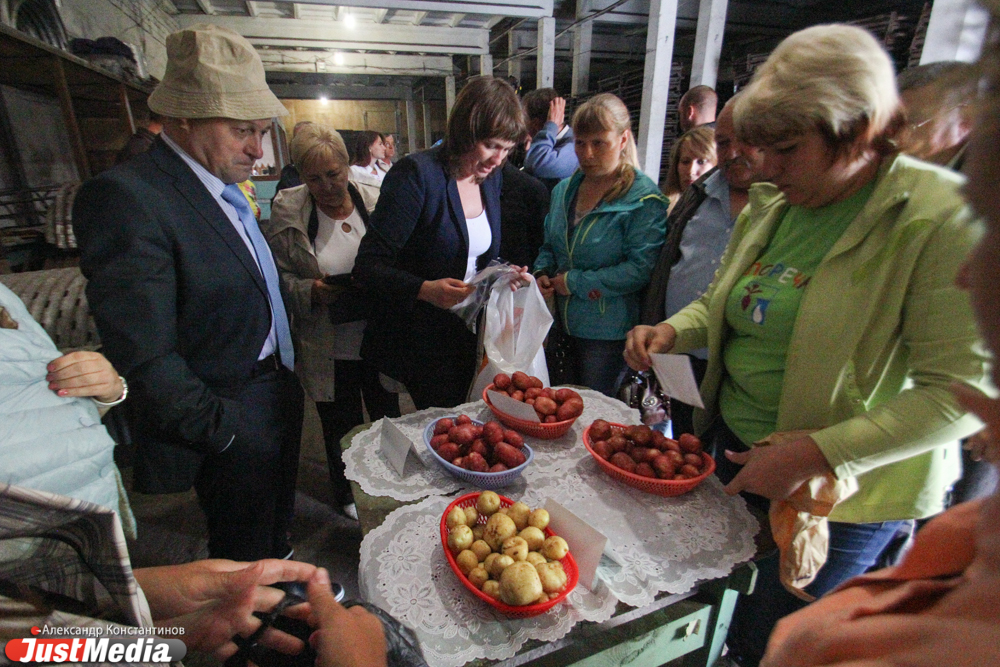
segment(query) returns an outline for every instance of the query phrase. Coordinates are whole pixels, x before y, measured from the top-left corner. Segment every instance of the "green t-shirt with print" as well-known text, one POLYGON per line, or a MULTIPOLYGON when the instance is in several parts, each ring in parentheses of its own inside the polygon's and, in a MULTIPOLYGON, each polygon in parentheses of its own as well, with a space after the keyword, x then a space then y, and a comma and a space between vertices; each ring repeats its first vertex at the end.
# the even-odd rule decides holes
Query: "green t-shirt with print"
POLYGON ((726 307, 726 321, 731 330, 723 350, 725 373, 719 397, 721 413, 726 423, 741 440, 748 445, 775 432, 787 352, 802 296, 819 264, 864 206, 874 189, 873 180, 847 199, 819 208, 789 207, 770 242, 757 261, 748 268, 728 296, 726 307))

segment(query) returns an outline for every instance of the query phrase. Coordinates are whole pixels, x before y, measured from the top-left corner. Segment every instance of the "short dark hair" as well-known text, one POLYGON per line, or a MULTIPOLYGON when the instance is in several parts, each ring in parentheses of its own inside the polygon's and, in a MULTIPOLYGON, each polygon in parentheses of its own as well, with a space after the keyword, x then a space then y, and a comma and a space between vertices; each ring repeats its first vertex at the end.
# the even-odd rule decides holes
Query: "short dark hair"
POLYGON ((547 119, 550 105, 553 99, 559 97, 558 92, 553 88, 539 88, 524 95, 522 102, 528 119, 544 123, 547 119))
POLYGON ((370 147, 375 141, 381 137, 380 133, 373 131, 368 130, 357 132, 355 136, 354 156, 353 165, 368 166, 371 162, 371 154, 370 147))
POLYGON ((500 78, 485 76, 472 78, 458 95, 448 120, 441 154, 455 167, 455 161, 472 150, 477 143, 490 139, 499 139, 515 143, 521 139, 525 132, 524 112, 519 99, 510 84, 500 78))
POLYGON ((718 98, 716 91, 708 85, 698 85, 689 89, 681 98, 678 105, 680 109, 689 108, 705 109, 710 108, 714 110, 717 106, 718 98))

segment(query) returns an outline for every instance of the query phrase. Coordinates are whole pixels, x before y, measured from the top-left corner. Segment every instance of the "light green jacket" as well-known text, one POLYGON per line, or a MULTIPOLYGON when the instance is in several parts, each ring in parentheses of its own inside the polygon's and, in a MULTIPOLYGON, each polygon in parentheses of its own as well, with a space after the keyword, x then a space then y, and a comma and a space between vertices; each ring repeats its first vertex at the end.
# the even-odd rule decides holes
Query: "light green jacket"
MULTIPOLYGON (((953 284, 957 271, 979 234, 959 193, 962 177, 937 167, 902 156, 885 160, 870 200, 818 266, 803 296, 788 349, 776 430, 821 429, 812 435, 838 478, 858 477, 859 491, 836 507, 829 519, 855 523, 926 517, 942 511, 945 492, 960 471, 957 441, 975 431, 980 423, 960 408, 948 388, 953 381, 985 385, 987 359, 978 352, 977 335, 968 297, 953 284)), ((724 374, 722 349, 730 328, 725 323, 726 300, 738 279, 763 253, 788 207, 783 195, 769 183, 752 187, 749 204, 739 218, 714 281, 704 296, 667 320, 677 331, 676 353, 708 346, 710 362, 700 390, 707 410, 696 415, 696 430, 703 431, 717 412, 719 388, 724 374)))

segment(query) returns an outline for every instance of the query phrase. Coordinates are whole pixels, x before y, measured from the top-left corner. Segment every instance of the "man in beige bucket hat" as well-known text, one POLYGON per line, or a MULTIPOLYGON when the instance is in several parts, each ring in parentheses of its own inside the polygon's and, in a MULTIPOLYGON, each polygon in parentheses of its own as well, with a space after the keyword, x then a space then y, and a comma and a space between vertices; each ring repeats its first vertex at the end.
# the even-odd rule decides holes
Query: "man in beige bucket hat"
POLYGON ((268 87, 261 59, 241 35, 213 25, 196 25, 167 36, 167 74, 148 100, 150 110, 164 117, 162 135, 148 152, 83 184, 75 203, 74 220, 81 250, 81 267, 89 282, 86 293, 108 357, 128 381, 130 392, 129 424, 136 444, 134 489, 146 493, 173 493, 195 487, 208 524, 210 556, 245 561, 291 555, 286 533, 292 516, 303 408, 303 393, 292 371, 295 360, 274 261, 237 184, 249 178, 272 118, 287 112, 268 87))

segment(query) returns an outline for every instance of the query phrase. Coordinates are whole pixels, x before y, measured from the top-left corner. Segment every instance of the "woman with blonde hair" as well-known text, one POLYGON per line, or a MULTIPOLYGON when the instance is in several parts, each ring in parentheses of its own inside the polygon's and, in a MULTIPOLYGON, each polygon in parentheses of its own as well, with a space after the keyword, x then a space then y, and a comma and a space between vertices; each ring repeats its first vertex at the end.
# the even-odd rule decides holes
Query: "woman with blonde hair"
POLYGON ((979 428, 950 392, 952 383, 982 383, 986 372, 968 297, 957 289, 954 277, 977 236, 961 193, 962 177, 895 152, 892 140, 903 124, 891 59, 868 32, 852 26, 826 24, 794 33, 778 46, 734 105, 736 137, 762 149, 764 182, 751 187, 749 204, 739 218, 713 284, 703 297, 655 327, 638 327, 630 333, 625 356, 634 368, 648 368, 650 352, 682 352, 708 345, 710 361, 700 390, 707 410, 695 412, 695 426, 712 445, 726 491, 762 504, 787 499, 811 479, 824 476, 858 486, 830 512, 827 559, 810 584, 792 594, 780 583, 777 553, 759 560, 756 591, 738 602, 728 644, 741 665, 757 665, 776 621, 873 566, 903 525, 942 512, 948 489, 958 476, 958 440, 979 428))
POLYGON ((296 372, 306 392, 315 403, 322 424, 334 499, 348 517, 357 518, 350 486, 344 474, 340 440, 352 428, 364 422, 363 406, 372 420, 400 415, 397 396, 384 390, 374 367, 360 359, 360 349, 366 324, 356 291, 351 287, 350 276, 361 240, 366 234, 369 215, 379 197, 379 187, 353 181, 347 149, 338 131, 313 123, 297 132, 290 145, 290 155, 305 184, 280 191, 273 201, 270 221, 261 228, 268 240, 282 281, 283 298, 291 319, 292 333, 296 348, 296 372))
POLYGON ((639 170, 629 111, 618 97, 604 93, 591 98, 575 111, 572 123, 580 169, 555 187, 545 225, 545 241, 533 268, 544 296, 556 295, 560 325, 570 341, 570 378, 563 379, 611 395, 623 365, 620 357, 627 331, 639 321, 641 291, 646 285, 665 237, 666 201, 654 182, 639 170))
POLYGON ((717 160, 714 128, 702 126, 689 130, 676 140, 671 150, 668 166, 666 183, 663 188, 664 193, 670 200, 668 215, 688 187, 717 165, 717 160))

